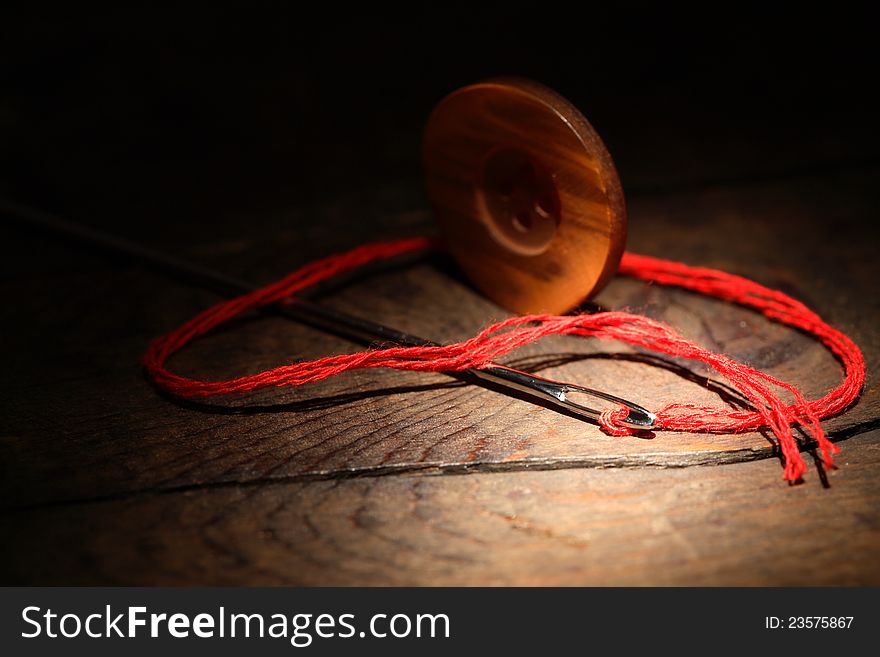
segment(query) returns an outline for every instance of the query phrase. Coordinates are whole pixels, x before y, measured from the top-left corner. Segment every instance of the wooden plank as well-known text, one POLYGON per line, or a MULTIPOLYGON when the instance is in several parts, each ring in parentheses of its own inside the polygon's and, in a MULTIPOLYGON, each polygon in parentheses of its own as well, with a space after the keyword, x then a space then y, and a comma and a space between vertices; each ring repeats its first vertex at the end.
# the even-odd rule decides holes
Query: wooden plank
MULTIPOLYGON (((143 378, 137 363, 149 339, 211 303, 212 296, 130 269, 108 270, 100 261, 77 255, 62 256, 51 277, 39 273, 39 262, 1 288, 9 304, 31 320, 6 324, 3 339, 8 351, 3 394, 7 411, 0 446, 3 504, 13 506, 118 496, 140 491, 275 479, 318 478, 424 469, 463 470, 716 463, 770 456, 771 443, 761 434, 726 436, 659 433, 651 439, 607 437, 593 425, 481 389, 452 383, 445 376, 383 371, 360 371, 297 391, 286 390, 206 407, 175 403, 158 395, 143 378)), ((744 274, 800 297, 861 344, 871 367, 868 386, 856 408, 826 424, 840 439, 865 429, 877 421, 877 308, 874 242, 861 233, 878 201, 877 173, 823 181, 807 180, 638 199, 631 203, 631 248, 744 274)), ((668 321, 688 336, 802 386, 809 396, 820 395, 839 381, 839 367, 824 349, 802 336, 745 311, 690 294, 616 279, 597 300, 606 306, 629 308, 668 321)), ((327 301, 418 334, 443 340, 462 339, 504 313, 470 289, 442 258, 412 265, 337 289, 327 301)), ((613 344, 571 339, 550 339, 521 351, 510 362, 556 377, 604 389, 653 407, 672 399, 724 404, 699 367, 682 372, 678 364, 650 366, 641 355, 613 344)), ((355 347, 279 319, 245 319, 195 344, 173 362, 181 371, 206 377, 222 377, 355 347)), ((355 208, 342 204, 326 210, 313 235, 293 229, 191 248, 195 257, 257 280, 268 280, 320 251, 329 252, 356 244, 372 226, 345 233, 355 208)), ((385 236, 429 230, 427 213, 407 212, 386 217, 374 231, 385 236)), ((22 253, 38 244, 25 238, 22 253)))
POLYGON ((3 542, 0 577, 5 584, 76 584, 539 585, 880 585, 880 431, 849 440, 841 469, 829 473, 830 489, 815 480, 800 486, 783 485, 777 463, 770 460, 717 467, 607 470, 593 469, 436 476, 413 475, 202 488, 185 492, 140 495, 121 500, 11 511, 0 516, 0 531, 16 540, 3 542))

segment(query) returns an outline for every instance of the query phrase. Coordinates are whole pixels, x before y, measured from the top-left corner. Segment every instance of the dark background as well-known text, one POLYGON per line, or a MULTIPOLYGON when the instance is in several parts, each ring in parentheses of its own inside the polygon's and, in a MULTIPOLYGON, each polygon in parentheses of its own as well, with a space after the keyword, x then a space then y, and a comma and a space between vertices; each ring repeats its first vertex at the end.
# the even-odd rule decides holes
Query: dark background
MULTIPOLYGON (((420 131, 433 104, 456 87, 495 75, 525 75, 555 88, 581 108, 608 144, 630 197, 747 178, 798 175, 876 166, 878 139, 871 93, 877 78, 873 25, 867 13, 840 7, 820 12, 753 10, 707 4, 700 11, 630 6, 626 11, 570 3, 482 6, 439 4, 394 11, 375 7, 358 13, 336 3, 319 6, 286 3, 267 7, 182 7, 162 12, 122 7, 91 15, 75 8, 8 16, 2 22, 0 77, 0 194, 145 239, 164 230, 168 241, 197 240, 204 230, 238 232, 259 226, 246 218, 303 207, 340 195, 364 194, 365 211, 351 222, 370 221, 370 213, 381 211, 384 190, 403 183, 411 194, 404 203, 426 208, 420 185, 420 131)), ((320 216, 300 216, 290 221, 320 222, 320 216)))

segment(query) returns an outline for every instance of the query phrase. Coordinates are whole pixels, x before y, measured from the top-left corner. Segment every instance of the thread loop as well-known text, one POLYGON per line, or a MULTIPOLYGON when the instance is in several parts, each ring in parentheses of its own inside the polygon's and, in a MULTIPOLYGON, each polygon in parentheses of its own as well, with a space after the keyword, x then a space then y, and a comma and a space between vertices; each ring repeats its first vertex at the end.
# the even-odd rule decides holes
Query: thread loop
POLYGON ((599 416, 598 422, 603 431, 609 435, 621 437, 632 434, 632 429, 620 423, 629 415, 628 408, 619 405, 618 407, 602 411, 599 416))
MULTIPOLYGON (((489 326, 468 341, 435 347, 393 347, 333 356, 281 366, 262 372, 223 381, 203 381, 178 375, 165 368, 169 357, 194 339, 247 310, 279 302, 316 283, 375 260, 435 247, 436 243, 426 238, 413 238, 387 242, 373 243, 310 263, 278 281, 237 298, 220 303, 198 314, 175 330, 152 341, 143 359, 147 374, 160 388, 180 397, 202 397, 251 391, 273 386, 302 385, 359 368, 382 367, 421 371, 456 371, 482 367, 513 350, 547 336, 557 334, 615 340, 671 356, 704 362, 724 377, 752 404, 752 409, 728 409, 681 403, 670 403, 656 412, 655 428, 678 431, 728 433, 769 429, 775 435, 785 463, 784 478, 796 482, 807 470, 792 428, 799 425, 816 442, 826 466, 833 466, 832 456, 840 449, 828 439, 819 421, 842 412, 856 400, 866 379, 864 357, 854 342, 795 299, 742 277, 715 270, 627 252, 622 258, 619 273, 647 281, 676 286, 751 308, 771 319, 808 333, 825 345, 844 367, 844 381, 819 400, 807 401, 797 388, 756 369, 692 343, 665 324, 643 316, 617 311, 585 315, 535 315, 515 316, 489 326), (783 392, 793 400, 789 404, 782 400, 783 392)), ((626 414, 626 409, 612 409, 601 414, 599 424, 609 435, 624 436, 631 432, 619 422, 626 414)))

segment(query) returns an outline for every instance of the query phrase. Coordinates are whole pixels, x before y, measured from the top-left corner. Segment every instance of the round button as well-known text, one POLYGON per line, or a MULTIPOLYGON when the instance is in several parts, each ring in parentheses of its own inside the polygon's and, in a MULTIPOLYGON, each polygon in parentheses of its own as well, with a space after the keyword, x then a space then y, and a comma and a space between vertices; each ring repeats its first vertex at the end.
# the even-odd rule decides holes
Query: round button
POLYGON ((451 252, 476 287, 499 304, 518 313, 567 312, 601 288, 615 272, 626 241, 626 213, 620 183, 612 160, 598 135, 582 115, 561 96, 537 83, 512 78, 486 81, 457 90, 440 102, 431 114, 424 135, 424 157, 428 195, 451 252))

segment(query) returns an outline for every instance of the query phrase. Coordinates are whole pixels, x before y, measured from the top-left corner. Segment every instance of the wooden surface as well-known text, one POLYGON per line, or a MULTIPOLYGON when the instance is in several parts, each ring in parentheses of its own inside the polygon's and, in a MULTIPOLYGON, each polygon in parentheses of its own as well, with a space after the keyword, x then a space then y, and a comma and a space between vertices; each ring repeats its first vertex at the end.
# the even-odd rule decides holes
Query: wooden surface
MULTIPOLYGON (((0 289, 20 320, 4 324, 4 425, 0 442, 4 537, 3 581, 10 583, 285 583, 692 584, 879 583, 878 442, 877 355, 876 241, 862 230, 878 206, 878 171, 867 170, 846 175, 771 180, 630 198, 630 249, 738 272, 798 297, 849 334, 864 350, 870 371, 865 391, 855 408, 825 424, 845 450, 825 489, 812 467, 804 486, 786 486, 775 458, 769 440, 760 434, 719 436, 661 433, 649 438, 610 438, 589 424, 438 375, 377 371, 355 373, 302 389, 218 402, 209 408, 165 400, 144 380, 137 363, 149 339, 211 303, 213 297, 120 262, 114 264, 4 228, 10 276, 0 289)), ((615 278, 596 301, 665 319, 690 337, 803 387, 808 396, 818 396, 839 381, 839 366, 820 346, 746 311, 677 291, 615 278)), ((371 235, 413 234, 431 228, 430 215, 406 187, 390 187, 386 195, 396 199, 374 225, 353 227, 348 218, 362 206, 357 197, 313 208, 308 232, 267 217, 259 230, 227 231, 182 248, 169 232, 156 245, 262 282, 317 255, 349 247, 371 235)), ((461 338, 506 313, 472 290, 446 259, 434 257, 330 289, 325 301, 440 341, 461 338)), ((727 404, 722 385, 686 363, 658 362, 617 345, 562 338, 526 348, 510 362, 549 375, 608 390, 652 408, 672 398, 727 404)), ((195 344, 172 362, 183 372, 219 377, 356 347, 279 319, 247 318, 195 344)))
POLYGON ((423 145, 427 191, 435 215, 453 255, 476 288, 504 308, 520 313, 566 313, 606 284, 615 273, 626 242, 626 210, 619 178, 610 156, 599 136, 579 111, 557 93, 532 81, 500 78, 468 86, 451 93, 436 106, 426 126, 423 145))
POLYGON ((4 546, 15 581, 121 584, 157 583, 356 585, 846 585, 880 582, 878 502, 880 498, 880 432, 874 431, 849 441, 830 490, 817 485, 790 487, 780 481, 778 464, 772 461, 663 470, 573 468, 555 471, 429 476, 414 474, 314 482, 285 482, 209 487, 164 494, 139 494, 116 500, 18 511, 8 514, 2 528, 16 530, 15 546, 4 546))

